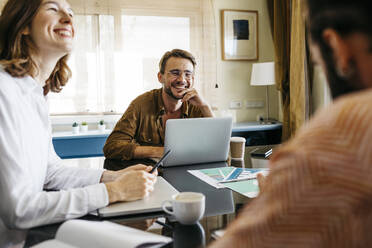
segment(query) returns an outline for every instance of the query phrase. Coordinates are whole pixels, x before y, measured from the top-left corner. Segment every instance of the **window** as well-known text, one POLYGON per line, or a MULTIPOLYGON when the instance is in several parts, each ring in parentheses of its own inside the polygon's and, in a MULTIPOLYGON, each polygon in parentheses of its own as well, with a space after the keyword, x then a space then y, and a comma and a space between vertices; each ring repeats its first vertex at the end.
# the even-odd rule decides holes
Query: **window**
POLYGON ((55 115, 98 114, 117 114, 123 113, 133 99, 144 92, 161 86, 157 78, 159 60, 164 53, 175 48, 179 48, 191 51, 197 59, 198 64, 196 70, 196 86, 201 93, 214 86, 216 74, 215 61, 216 46, 214 38, 215 34, 215 26, 212 8, 205 8, 209 2, 205 0, 191 0, 184 2, 173 0, 156 0, 149 6, 148 1, 121 1, 115 2, 116 6, 110 1, 103 2, 91 1, 71 0, 70 2, 75 12, 74 22, 75 26, 76 41, 75 48, 70 58, 69 63, 73 76, 61 93, 52 93, 48 95, 50 114, 55 115), (202 82, 205 77, 208 83, 202 82))
POLYGON ((175 48, 190 50, 190 18, 186 17, 160 16, 146 16, 128 15, 122 14, 120 18, 119 45, 115 38, 119 36, 115 32, 115 17, 111 15, 76 15, 74 19, 76 32, 76 44, 69 63, 73 76, 61 93, 52 93, 49 95, 50 113, 55 114, 78 113, 122 113, 133 99, 144 92, 161 86, 157 79, 158 63, 162 55, 168 50, 175 48))

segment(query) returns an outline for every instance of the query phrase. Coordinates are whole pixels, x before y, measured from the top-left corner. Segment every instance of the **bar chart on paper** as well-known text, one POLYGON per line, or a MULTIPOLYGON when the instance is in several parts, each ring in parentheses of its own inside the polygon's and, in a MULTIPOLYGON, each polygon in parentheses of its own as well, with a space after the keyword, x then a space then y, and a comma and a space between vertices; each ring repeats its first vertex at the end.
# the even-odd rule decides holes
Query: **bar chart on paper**
POLYGON ((216 188, 228 188, 250 198, 258 196, 259 191, 258 184, 256 178, 257 178, 257 174, 261 173, 265 176, 269 173, 269 169, 255 169, 247 168, 225 167, 215 168, 199 170, 189 170, 188 172, 197 177, 201 180, 207 183, 216 188))

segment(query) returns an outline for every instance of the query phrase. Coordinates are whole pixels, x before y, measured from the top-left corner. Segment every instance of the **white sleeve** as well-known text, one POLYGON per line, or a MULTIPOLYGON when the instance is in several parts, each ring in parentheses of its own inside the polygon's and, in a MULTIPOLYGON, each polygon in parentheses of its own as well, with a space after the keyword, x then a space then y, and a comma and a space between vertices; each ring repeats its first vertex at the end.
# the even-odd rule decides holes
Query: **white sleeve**
MULTIPOLYGON (((43 191, 42 186, 45 181, 42 177, 42 182, 30 175, 30 168, 36 169, 39 164, 34 164, 27 159, 22 148, 22 136, 20 133, 21 125, 26 125, 17 111, 16 102, 17 99, 13 100, 11 96, 7 96, 4 92, 0 90, 0 196, 1 201, 0 208, 0 217, 5 225, 9 228, 14 228, 25 229, 33 227, 62 221, 66 219, 74 218, 82 216, 93 210, 106 206, 108 203, 108 195, 107 190, 104 184, 97 184, 75 189, 50 192, 43 191)), ((49 178, 59 177, 62 173, 57 170, 52 170, 48 173, 48 182, 52 183, 55 180, 49 178)), ((41 170, 40 173, 46 173, 41 170)))
POLYGON ((61 189, 65 189, 81 187, 99 183, 101 177, 104 170, 102 169, 81 168, 75 167, 67 167, 63 166, 63 162, 60 158, 55 152, 54 147, 52 143, 52 139, 50 138, 49 152, 48 157, 48 166, 47 173, 44 185, 44 189, 54 189, 52 190, 61 189))

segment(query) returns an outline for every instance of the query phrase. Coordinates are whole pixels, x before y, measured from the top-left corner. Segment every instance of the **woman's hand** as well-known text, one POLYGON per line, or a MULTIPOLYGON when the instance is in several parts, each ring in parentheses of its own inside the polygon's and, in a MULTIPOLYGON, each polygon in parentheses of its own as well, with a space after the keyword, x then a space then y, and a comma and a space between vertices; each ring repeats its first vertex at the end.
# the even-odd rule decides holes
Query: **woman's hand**
MULTIPOLYGON (((131 166, 127 168, 121 170, 115 171, 107 170, 103 172, 100 182, 105 183, 114 181, 122 175, 130 171, 141 171, 141 170, 149 172, 152 168, 151 166, 147 166, 142 164, 136 164, 138 165, 131 166)), ((153 173, 153 174, 157 176, 157 171, 153 173)))
POLYGON ((106 183, 106 187, 108 192, 109 200, 110 203, 121 201, 132 201, 136 200, 141 199, 149 195, 154 189, 154 185, 156 181, 156 175, 148 173, 148 171, 141 169, 133 169, 125 171, 114 181, 106 183))

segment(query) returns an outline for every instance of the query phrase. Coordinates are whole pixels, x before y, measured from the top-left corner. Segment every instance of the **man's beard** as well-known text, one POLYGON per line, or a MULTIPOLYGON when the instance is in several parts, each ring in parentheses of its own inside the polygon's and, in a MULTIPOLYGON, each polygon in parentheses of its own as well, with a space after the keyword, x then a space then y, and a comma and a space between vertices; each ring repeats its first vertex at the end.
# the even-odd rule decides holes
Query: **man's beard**
POLYGON ((183 97, 184 96, 180 97, 176 97, 171 90, 171 87, 167 87, 164 85, 163 84, 163 88, 165 92, 165 93, 171 97, 176 100, 181 100, 183 97))
POLYGON ((357 91, 361 89, 362 88, 358 87, 357 82, 350 82, 348 78, 344 78, 338 75, 335 70, 334 67, 330 68, 328 66, 326 73, 328 83, 332 96, 333 99, 343 95, 357 91))
POLYGON ((362 88, 359 83, 358 78, 355 74, 356 70, 355 64, 352 60, 350 63, 350 70, 352 75, 348 75, 344 77, 340 76, 337 72, 333 56, 328 48, 322 51, 322 56, 326 67, 325 72, 333 100, 334 99, 340 96, 357 91, 361 90, 362 88), (353 80, 353 82, 350 81, 353 80))

